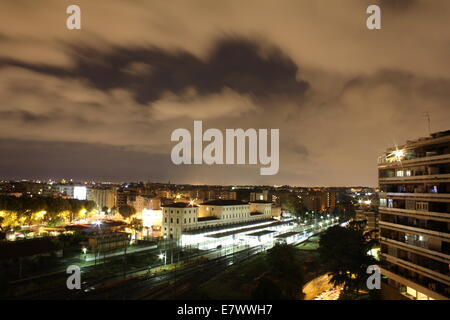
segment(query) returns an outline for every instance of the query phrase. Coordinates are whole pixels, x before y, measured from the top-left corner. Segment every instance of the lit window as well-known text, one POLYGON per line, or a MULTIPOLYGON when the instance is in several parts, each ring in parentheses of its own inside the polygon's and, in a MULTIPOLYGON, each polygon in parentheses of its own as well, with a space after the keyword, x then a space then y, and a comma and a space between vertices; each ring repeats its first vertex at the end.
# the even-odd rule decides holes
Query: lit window
POLYGON ((393 208, 393 199, 388 199, 388 206, 389 208, 393 208))

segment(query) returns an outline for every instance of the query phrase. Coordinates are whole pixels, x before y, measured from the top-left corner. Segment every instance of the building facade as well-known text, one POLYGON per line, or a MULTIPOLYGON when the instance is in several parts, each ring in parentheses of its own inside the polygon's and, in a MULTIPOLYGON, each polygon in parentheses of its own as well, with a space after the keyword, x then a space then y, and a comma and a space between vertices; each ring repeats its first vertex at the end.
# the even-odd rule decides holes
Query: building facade
POLYGON ((365 220, 366 222, 366 226, 364 232, 370 232, 370 238, 374 239, 378 239, 379 237, 379 214, 377 209, 375 208, 359 208, 355 210, 356 218, 355 216, 356 220, 365 220))
POLYGON ((450 295, 450 153, 450 131, 446 131, 413 141, 408 141, 405 145, 389 149, 379 158, 378 163, 380 194, 380 204, 379 208, 380 218, 380 239, 382 259, 382 274, 386 276, 388 285, 395 288, 402 294, 411 299, 427 300, 436 299, 448 299, 450 295))
POLYGON ((223 226, 231 225, 268 219, 272 218, 272 203, 267 201, 256 201, 248 203, 235 200, 213 200, 200 204, 199 206, 189 203, 179 202, 163 205, 163 215, 162 228, 164 237, 174 239, 180 238, 184 231, 188 231, 223 226))
POLYGON ((188 230, 195 227, 198 221, 198 211, 199 207, 191 204, 182 202, 169 204, 165 205, 162 205, 163 216, 162 219, 162 229, 164 238, 176 239, 180 238, 184 230, 188 230))
POLYGON ((99 210, 101 210, 105 207, 109 209, 113 208, 115 206, 116 202, 116 194, 114 189, 89 188, 87 194, 87 200, 90 200, 95 202, 99 210))

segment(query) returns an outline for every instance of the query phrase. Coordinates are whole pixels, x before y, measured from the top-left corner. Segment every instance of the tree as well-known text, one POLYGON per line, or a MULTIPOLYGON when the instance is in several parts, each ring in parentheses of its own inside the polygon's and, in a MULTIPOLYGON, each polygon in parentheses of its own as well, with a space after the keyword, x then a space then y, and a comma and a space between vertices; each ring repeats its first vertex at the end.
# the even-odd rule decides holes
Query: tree
POLYGON ((134 218, 133 218, 130 223, 130 227, 135 230, 138 231, 142 230, 143 226, 143 222, 142 219, 134 218))
POLYGON ((129 218, 130 217, 136 213, 136 212, 135 208, 129 205, 119 206, 119 212, 121 216, 125 219, 129 218))
MULTIPOLYGON (((301 298, 302 292, 300 288, 303 282, 302 266, 297 257, 295 248, 286 244, 277 244, 269 250, 266 258, 269 266, 267 274, 279 287, 283 294, 284 298, 289 299, 297 299, 301 298)), ((266 282, 265 286, 268 286, 266 282)))
POLYGON ((258 282, 257 286, 252 290, 252 298, 256 300, 281 300, 285 299, 285 298, 282 291, 278 285, 274 283, 271 279, 265 276, 263 276, 258 282))
POLYGON ((64 224, 64 219, 60 217, 53 217, 55 218, 51 218, 47 224, 48 227, 56 227, 64 224))
POLYGON ((347 195, 341 194, 343 195, 340 195, 339 203, 337 203, 334 210, 334 214, 339 216, 343 219, 345 220, 349 220, 354 217, 355 217, 356 212, 355 211, 354 202, 353 204, 354 199, 351 197, 347 195))
POLYGON ((87 211, 91 211, 97 207, 95 206, 97 206, 95 202, 90 200, 85 200, 84 203, 84 207, 87 211))
POLYGON ((134 231, 134 235, 135 234, 138 232, 142 231, 143 227, 143 223, 142 219, 134 218, 133 217, 129 224, 131 229, 134 231))
POLYGON ((363 232, 365 229, 367 225, 367 220, 351 220, 349 223, 349 227, 352 229, 357 230, 363 232))
POLYGON ((332 281, 334 285, 343 286, 344 294, 349 295, 357 294, 360 289, 364 289, 367 276, 366 270, 369 265, 377 264, 377 261, 367 253, 373 247, 373 242, 367 240, 362 231, 350 228, 346 228, 338 226, 333 226, 323 233, 319 241, 319 252, 320 258, 332 277, 332 281))
POLYGON ((284 200, 283 198, 283 207, 290 213, 298 219, 300 218, 304 218, 306 211, 306 209, 303 204, 300 198, 295 194, 288 194, 284 200))

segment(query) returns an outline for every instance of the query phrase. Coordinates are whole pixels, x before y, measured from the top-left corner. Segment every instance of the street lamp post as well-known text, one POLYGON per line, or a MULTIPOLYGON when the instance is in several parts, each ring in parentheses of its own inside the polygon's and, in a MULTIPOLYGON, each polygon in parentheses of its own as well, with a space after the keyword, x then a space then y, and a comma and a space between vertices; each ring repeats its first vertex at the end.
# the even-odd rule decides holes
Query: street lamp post
POLYGON ((167 252, 163 253, 160 253, 158 257, 159 257, 160 260, 163 260, 164 258, 164 266, 166 265, 167 261, 167 252))
POLYGON ((83 246, 82 251, 84 255, 84 260, 86 261, 87 248, 85 246, 84 248, 83 246))

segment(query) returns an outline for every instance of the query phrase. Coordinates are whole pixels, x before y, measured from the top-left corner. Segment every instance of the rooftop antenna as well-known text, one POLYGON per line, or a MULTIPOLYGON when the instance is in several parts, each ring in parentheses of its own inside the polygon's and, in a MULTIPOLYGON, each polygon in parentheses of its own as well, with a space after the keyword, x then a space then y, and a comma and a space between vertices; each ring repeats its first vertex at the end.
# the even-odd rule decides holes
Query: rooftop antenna
POLYGON ((431 134, 431 120, 429 112, 427 111, 428 112, 423 112, 423 116, 427 118, 428 124, 428 132, 430 136, 431 134))

